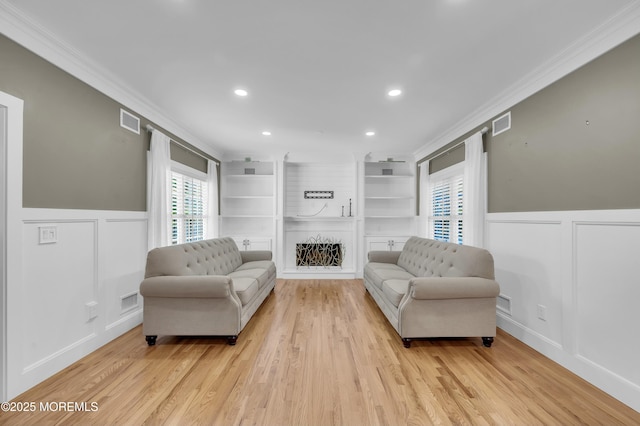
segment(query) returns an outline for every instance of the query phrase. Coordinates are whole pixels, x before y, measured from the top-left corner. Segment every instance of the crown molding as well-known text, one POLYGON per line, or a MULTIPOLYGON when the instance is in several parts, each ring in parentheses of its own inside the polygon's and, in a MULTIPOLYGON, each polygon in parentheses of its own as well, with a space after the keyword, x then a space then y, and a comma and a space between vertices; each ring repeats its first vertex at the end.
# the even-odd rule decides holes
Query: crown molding
POLYGON ((596 28, 570 45, 559 53, 492 98, 477 109, 428 143, 414 152, 415 159, 422 159, 468 132, 478 127, 527 98, 598 57, 640 33, 640 2, 633 2, 596 28))
MULTIPOLYGON (((611 18, 509 87, 491 99, 453 126, 417 150, 413 154, 416 159, 423 158, 472 129, 481 125, 506 110, 632 37, 640 32, 640 2, 633 2, 611 18)), ((4 0, 0 0, 0 32, 29 50, 151 121, 173 133, 199 149, 216 158, 223 158, 222 154, 209 144, 205 143, 172 119, 152 102, 102 67, 90 60, 75 49, 4 0)))
POLYGON ((221 152, 216 152, 215 148, 196 137, 181 125, 172 119, 155 104, 134 89, 128 86, 113 74, 91 60, 15 7, 4 0, 0 0, 0 33, 56 66, 135 112, 143 116, 158 126, 163 128, 181 138, 195 147, 216 158, 222 158, 221 152))

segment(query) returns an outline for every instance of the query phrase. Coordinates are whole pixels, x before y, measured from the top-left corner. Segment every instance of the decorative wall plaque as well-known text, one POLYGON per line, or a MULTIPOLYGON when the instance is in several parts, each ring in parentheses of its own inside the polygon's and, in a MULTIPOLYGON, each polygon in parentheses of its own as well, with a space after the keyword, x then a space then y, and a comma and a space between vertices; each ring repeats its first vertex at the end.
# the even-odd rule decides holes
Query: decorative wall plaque
POLYGON ((307 199, 333 199, 334 197, 334 191, 304 191, 304 198, 307 199))

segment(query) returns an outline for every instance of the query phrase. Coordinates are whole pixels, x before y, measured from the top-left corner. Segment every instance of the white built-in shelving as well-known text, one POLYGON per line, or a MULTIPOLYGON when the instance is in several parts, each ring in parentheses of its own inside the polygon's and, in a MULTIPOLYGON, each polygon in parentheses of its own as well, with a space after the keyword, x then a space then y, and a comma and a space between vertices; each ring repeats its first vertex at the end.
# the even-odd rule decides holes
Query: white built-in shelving
POLYGON ((416 233, 416 171, 414 161, 373 161, 369 158, 365 161, 311 161, 223 161, 220 171, 221 199, 220 235, 234 237, 240 249, 263 249, 272 251, 280 277, 352 277, 361 276, 367 253, 373 250, 401 250, 407 239, 416 233), (296 245, 319 238, 340 242, 344 248, 342 266, 318 267, 300 266, 296 264, 296 245), (330 198, 321 198, 324 194, 330 198))
POLYGON ((404 243, 412 235, 416 233, 416 190, 415 163, 403 161, 367 161, 364 165, 364 224, 365 250, 401 250, 404 243))
POLYGON ((221 200, 220 235, 233 237, 241 250, 257 249, 272 250, 275 237, 276 186, 274 162, 269 161, 232 161, 221 163, 221 200))

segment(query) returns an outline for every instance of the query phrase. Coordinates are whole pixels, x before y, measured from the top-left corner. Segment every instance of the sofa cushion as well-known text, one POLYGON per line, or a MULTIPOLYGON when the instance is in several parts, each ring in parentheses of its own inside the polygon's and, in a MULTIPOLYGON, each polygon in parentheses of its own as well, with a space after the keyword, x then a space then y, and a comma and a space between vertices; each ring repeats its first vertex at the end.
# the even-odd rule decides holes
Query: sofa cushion
POLYGON ((394 264, 371 262, 365 266, 365 273, 367 277, 373 284, 379 288, 381 288, 383 283, 387 280, 399 279, 408 280, 415 277, 399 266, 394 264))
POLYGON ((257 293, 259 289, 258 281, 254 278, 248 277, 237 277, 232 279, 233 283, 234 289, 243 306, 250 302, 257 293))
POLYGON ((408 288, 409 280, 397 279, 390 279, 382 282, 382 290, 388 301, 397 308, 402 298, 406 293, 408 288))
POLYGON ((262 260, 260 261, 252 261, 246 262, 239 266, 234 272, 253 269, 257 269, 266 270, 269 275, 274 275, 276 272, 275 262, 268 260, 262 260))
POLYGON ((259 288, 262 288, 269 280, 272 275, 270 274, 268 269, 244 269, 240 270, 237 270, 227 275, 235 281, 238 278, 250 278, 255 279, 258 283, 259 288))

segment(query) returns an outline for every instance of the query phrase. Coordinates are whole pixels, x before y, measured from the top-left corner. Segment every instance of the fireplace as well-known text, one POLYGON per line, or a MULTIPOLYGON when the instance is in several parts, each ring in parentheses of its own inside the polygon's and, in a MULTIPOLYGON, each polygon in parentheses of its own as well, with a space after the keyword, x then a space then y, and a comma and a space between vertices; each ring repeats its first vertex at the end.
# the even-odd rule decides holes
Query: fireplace
POLYGON ((296 267, 304 266, 341 267, 343 259, 344 252, 342 243, 334 241, 331 239, 325 239, 319 237, 315 238, 311 238, 305 242, 296 244, 296 267))

